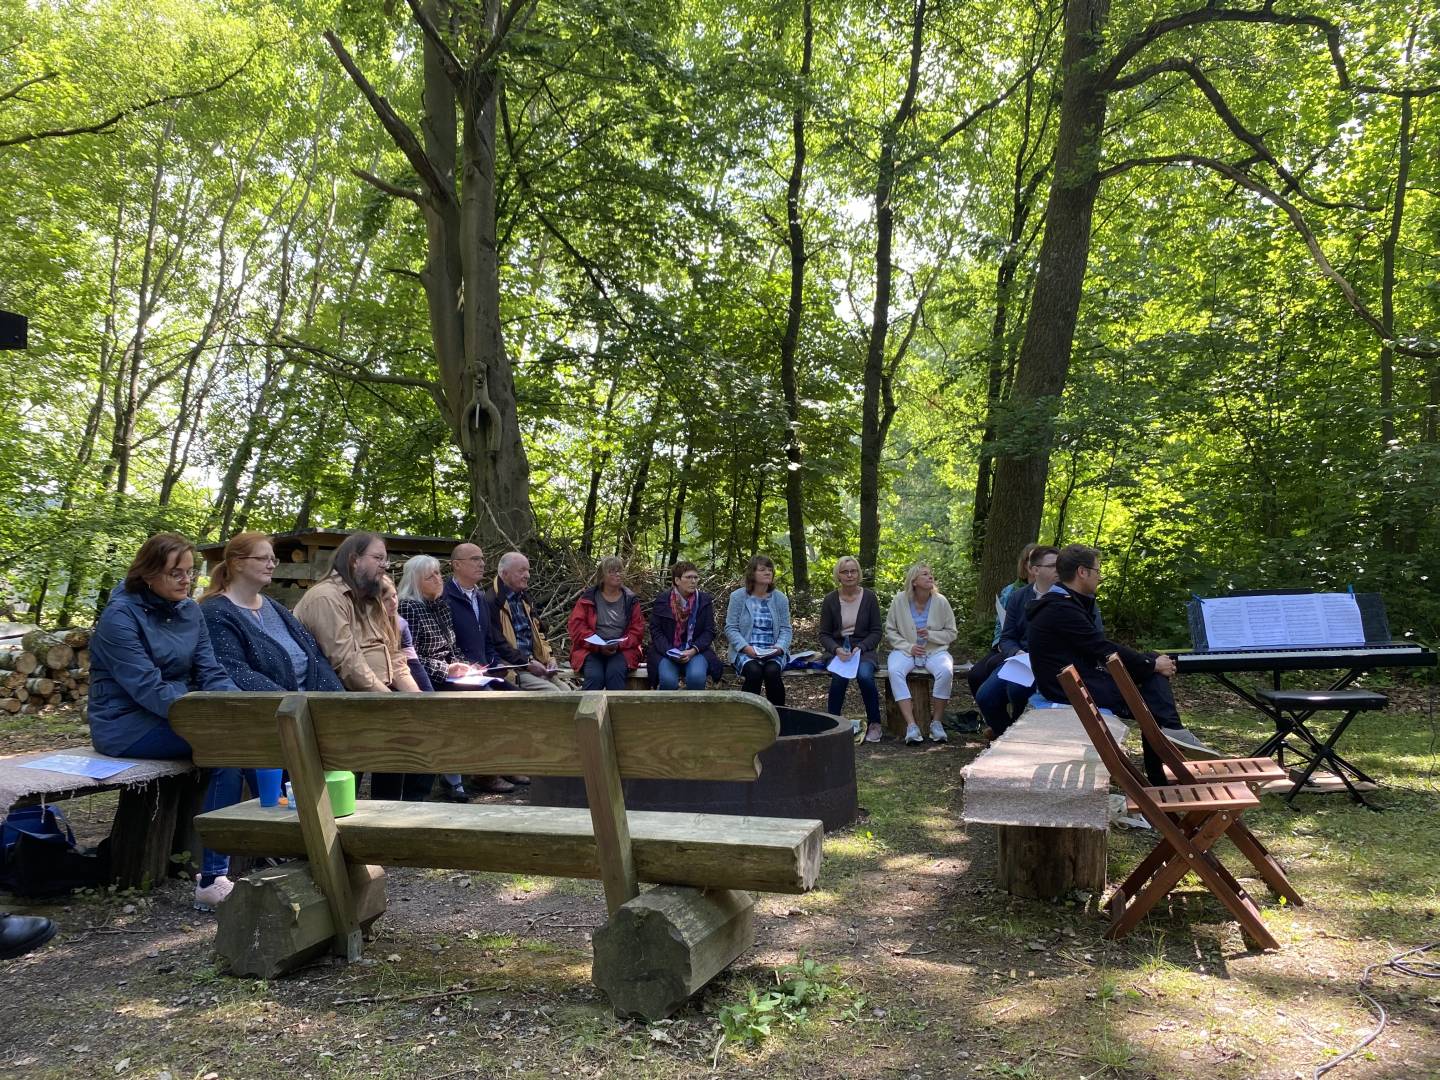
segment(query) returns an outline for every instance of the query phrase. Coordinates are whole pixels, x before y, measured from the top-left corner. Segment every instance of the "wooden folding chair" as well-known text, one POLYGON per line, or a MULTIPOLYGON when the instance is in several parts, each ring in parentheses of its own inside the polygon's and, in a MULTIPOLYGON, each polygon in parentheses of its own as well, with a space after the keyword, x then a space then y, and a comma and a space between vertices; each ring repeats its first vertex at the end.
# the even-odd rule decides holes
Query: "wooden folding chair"
POLYGON ((1190 784, 1150 787, 1118 745, 1073 665, 1060 672, 1060 683, 1114 782, 1126 795, 1129 812, 1139 812, 1161 836, 1160 842, 1115 891, 1105 905, 1113 919, 1105 936, 1116 939, 1132 931, 1158 901, 1170 893, 1189 872, 1194 872, 1239 923, 1244 935, 1261 948, 1276 949, 1280 946, 1266 928, 1253 901, 1210 849, 1244 810, 1259 806, 1259 798, 1242 782, 1190 784))
MULTIPOLYGON (((1106 666, 1146 740, 1152 747, 1170 776, 1179 784, 1244 783, 1258 794, 1258 786, 1269 781, 1287 779, 1286 770, 1271 758, 1236 758, 1187 761, 1164 734, 1117 653, 1107 657, 1106 666)), ((1237 817, 1225 834, 1240 852, 1246 857, 1273 892, 1294 906, 1303 906, 1303 899, 1290 882, 1278 862, 1247 826, 1237 817)))

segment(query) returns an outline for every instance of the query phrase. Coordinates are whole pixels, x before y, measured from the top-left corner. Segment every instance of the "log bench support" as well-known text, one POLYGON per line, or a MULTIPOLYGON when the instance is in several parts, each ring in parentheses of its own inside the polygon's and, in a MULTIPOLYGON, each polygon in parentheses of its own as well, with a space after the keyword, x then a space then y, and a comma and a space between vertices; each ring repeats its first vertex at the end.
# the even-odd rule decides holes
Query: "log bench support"
POLYGON ((1055 828, 1028 826, 997 826, 997 883, 1012 895, 1036 899, 1055 899, 1077 890, 1099 897, 1105 891, 1107 864, 1107 831, 1086 828, 1055 828))
MULTIPOLYGON (((298 968, 328 951, 335 936, 334 922, 328 901, 318 887, 307 862, 299 861, 251 872, 237 880, 230 896, 217 909, 216 950, 235 975, 271 979, 298 968)), ((373 923, 387 910, 386 878, 382 867, 362 864, 348 865, 349 886, 355 901, 361 930, 368 935, 373 923)))
POLYGON ((654 1019, 669 1016, 754 943, 754 899, 749 893, 735 890, 705 890, 661 885, 625 903, 593 934, 592 982, 607 994, 618 1016, 654 1019))

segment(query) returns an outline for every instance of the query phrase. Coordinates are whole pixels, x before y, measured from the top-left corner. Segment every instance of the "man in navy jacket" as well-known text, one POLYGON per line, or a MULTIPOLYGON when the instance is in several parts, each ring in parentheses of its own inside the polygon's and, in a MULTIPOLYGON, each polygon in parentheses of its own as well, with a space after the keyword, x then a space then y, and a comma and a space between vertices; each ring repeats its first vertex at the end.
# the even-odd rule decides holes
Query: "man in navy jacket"
MULTIPOLYGON (((488 665, 496 661, 489 640, 490 608, 485 589, 480 584, 485 572, 485 562, 482 549, 473 543, 462 543, 454 548, 451 555, 451 574, 444 584, 443 597, 450 611, 458 650, 469 662, 488 665)), ((504 793, 513 791, 515 786, 510 779, 498 776, 476 777, 474 790, 490 793, 504 793)), ((528 783, 528 778, 517 776, 516 781, 528 783)), ((509 685, 502 683, 497 689, 509 689, 509 685)))
POLYGON ((443 596, 451 614, 458 650, 469 662, 488 665, 494 661, 488 638, 490 618, 489 604, 481 584, 485 571, 485 561, 481 547, 471 543, 462 543, 451 552, 451 576, 446 580, 443 596))
MULTIPOLYGON (((1095 595, 1101 575, 1099 551, 1082 545, 1070 545, 1062 549, 1055 563, 1060 584, 1031 602, 1027 610, 1029 653, 1038 691, 1048 700, 1063 703, 1067 701, 1059 681, 1059 672, 1073 663, 1097 705, 1126 718, 1131 716, 1119 689, 1103 665, 1110 654, 1118 653, 1153 715, 1172 742, 1210 753, 1181 723, 1169 680, 1177 669, 1173 658, 1165 654, 1142 653, 1108 639, 1097 620, 1095 595)), ((1146 776, 1154 785, 1167 783, 1161 761, 1147 742, 1143 745, 1146 776)))

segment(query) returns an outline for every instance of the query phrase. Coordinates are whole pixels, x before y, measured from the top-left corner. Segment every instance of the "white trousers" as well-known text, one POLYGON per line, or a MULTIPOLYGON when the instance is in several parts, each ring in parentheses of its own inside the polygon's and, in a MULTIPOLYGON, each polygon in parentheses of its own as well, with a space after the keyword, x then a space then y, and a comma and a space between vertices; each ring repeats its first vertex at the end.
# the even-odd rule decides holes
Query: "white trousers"
POLYGON ((934 676, 933 698, 949 700, 953 678, 953 659, 947 650, 940 650, 920 659, 898 651, 889 652, 886 663, 889 675, 891 696, 897 701, 909 700, 911 696, 905 677, 913 670, 927 670, 934 676))

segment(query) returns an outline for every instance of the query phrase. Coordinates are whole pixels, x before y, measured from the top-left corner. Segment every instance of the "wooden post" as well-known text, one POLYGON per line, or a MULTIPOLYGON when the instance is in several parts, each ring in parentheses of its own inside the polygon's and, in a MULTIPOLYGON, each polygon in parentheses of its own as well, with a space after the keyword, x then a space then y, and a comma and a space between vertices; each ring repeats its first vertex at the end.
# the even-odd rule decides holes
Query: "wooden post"
POLYGON ((619 908, 638 894, 638 886, 621 783, 605 692, 584 693, 575 716, 575 729, 608 909, 612 917, 619 908))
POLYGON ((997 828, 997 879, 1002 888, 1017 896, 1040 899, 1056 899, 1074 890, 1083 890, 1099 898, 1106 886, 1108 831, 1098 829, 1001 826, 997 828))
POLYGON ((334 951, 350 961, 358 960, 361 953, 361 935, 347 869, 330 800, 318 747, 305 696, 292 693, 284 698, 277 712, 280 739, 295 795, 302 833, 315 881, 329 901, 334 929, 334 951))
POLYGON ((746 892, 721 889, 705 891, 685 887, 660 885, 623 905, 593 936, 592 982, 608 995, 617 1015, 657 1020, 670 1015, 754 942, 754 899, 746 892))

